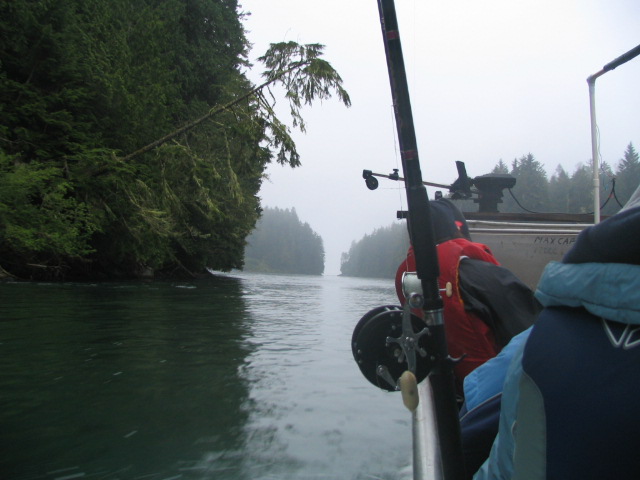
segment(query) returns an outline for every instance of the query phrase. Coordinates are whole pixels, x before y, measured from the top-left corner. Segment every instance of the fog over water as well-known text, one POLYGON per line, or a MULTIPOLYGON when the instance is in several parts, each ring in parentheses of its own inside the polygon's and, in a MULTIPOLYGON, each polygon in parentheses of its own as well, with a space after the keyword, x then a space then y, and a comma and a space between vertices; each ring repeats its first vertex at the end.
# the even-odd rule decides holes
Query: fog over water
MULTIPOLYGON (((510 165, 513 160, 531 152, 551 176, 559 163, 571 174, 578 163, 592 161, 587 78, 602 66, 640 43, 640 4, 635 0, 568 0, 562 1, 540 0, 476 2, 465 0, 457 2, 398 0, 396 4, 424 180, 446 184, 456 179, 455 160, 465 161, 470 177, 488 173, 500 159, 510 165)), ((261 193, 264 206, 296 209, 298 215, 323 237, 327 257, 326 274, 338 273, 340 254, 348 250, 352 241, 394 221, 396 211, 406 205, 402 185, 386 181, 374 193, 366 189, 361 176, 363 168, 386 174, 400 166, 377 4, 374 0, 241 0, 243 10, 252 14, 245 21, 249 41, 253 42, 252 60, 264 53, 270 42, 289 41, 326 44, 326 58, 341 74, 354 104, 349 110, 333 99, 303 110, 308 123, 307 134, 293 133, 301 154, 302 167, 294 170, 273 164, 261 193)), ((630 142, 640 148, 640 94, 637 88, 640 77, 640 58, 602 76, 595 85, 601 159, 615 167, 630 142)), ((249 75, 257 83, 261 69, 258 64, 249 75)))

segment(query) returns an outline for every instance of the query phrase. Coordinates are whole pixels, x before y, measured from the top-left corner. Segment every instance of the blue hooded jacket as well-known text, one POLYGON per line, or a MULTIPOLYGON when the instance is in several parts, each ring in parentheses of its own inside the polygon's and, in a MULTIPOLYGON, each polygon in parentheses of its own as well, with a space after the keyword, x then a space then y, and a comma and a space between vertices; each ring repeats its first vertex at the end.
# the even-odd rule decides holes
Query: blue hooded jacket
POLYGON ((504 381, 499 430, 488 459, 476 474, 473 479, 600 479, 605 478, 634 479, 640 476, 640 413, 635 400, 640 397, 640 265, 640 206, 631 204, 616 215, 583 231, 562 262, 552 262, 545 268, 535 295, 545 308, 533 328, 525 334, 527 338, 515 351, 504 381))

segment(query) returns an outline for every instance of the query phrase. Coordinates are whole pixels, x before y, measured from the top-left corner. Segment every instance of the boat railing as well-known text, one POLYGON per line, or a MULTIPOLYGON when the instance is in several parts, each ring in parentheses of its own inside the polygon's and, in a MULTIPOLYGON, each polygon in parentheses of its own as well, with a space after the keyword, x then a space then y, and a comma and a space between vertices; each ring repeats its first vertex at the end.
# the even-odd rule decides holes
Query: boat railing
POLYGON ((495 233, 530 234, 542 233, 553 234, 576 234, 592 224, 558 223, 532 223, 516 222, 498 221, 466 220, 471 232, 495 233))

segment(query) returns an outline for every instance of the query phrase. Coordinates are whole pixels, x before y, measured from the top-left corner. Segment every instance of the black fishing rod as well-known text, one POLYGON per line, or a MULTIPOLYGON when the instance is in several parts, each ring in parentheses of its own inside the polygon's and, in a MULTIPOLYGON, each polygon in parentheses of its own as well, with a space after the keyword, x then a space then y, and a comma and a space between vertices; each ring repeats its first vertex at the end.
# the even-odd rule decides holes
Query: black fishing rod
POLYGON ((439 267, 427 190, 423 184, 406 75, 395 8, 394 0, 378 0, 378 5, 394 107, 407 197, 409 237, 414 250, 417 274, 422 287, 424 318, 429 330, 427 337, 427 352, 434 362, 428 377, 432 389, 444 480, 460 480, 465 477, 458 412, 456 400, 452 362, 448 354, 444 327, 443 304, 438 285, 439 267))

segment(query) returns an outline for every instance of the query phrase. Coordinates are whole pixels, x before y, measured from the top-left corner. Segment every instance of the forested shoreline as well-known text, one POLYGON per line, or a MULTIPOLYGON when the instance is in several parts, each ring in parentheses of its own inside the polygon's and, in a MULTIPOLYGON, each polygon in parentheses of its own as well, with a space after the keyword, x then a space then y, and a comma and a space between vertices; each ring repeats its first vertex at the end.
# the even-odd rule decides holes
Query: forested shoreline
MULTIPOLYGON (((505 191, 503 201, 499 206, 499 212, 570 213, 593 213, 593 171, 589 163, 578 164, 570 175, 562 166, 558 166, 553 174, 549 177, 541 163, 531 153, 513 160, 510 168, 504 161, 499 161, 491 173, 509 174, 516 178, 516 184, 510 192, 505 191)), ((406 223, 402 222, 378 229, 351 244, 349 251, 342 254, 341 261, 341 274, 347 276, 393 279, 399 265, 405 259, 409 243, 406 223)), ((606 163, 602 164, 600 175, 601 211, 602 215, 613 215, 623 206, 640 183, 640 156, 631 142, 614 168, 606 163)), ((463 212, 476 212, 479 207, 471 200, 453 200, 463 212)))
POLYGON ((316 275, 322 275, 324 271, 325 252, 322 238, 313 230, 309 224, 299 219, 295 209, 282 209, 277 208, 265 208, 257 224, 255 229, 247 239, 247 246, 245 250, 244 271, 267 273, 286 273, 316 275))
POLYGON ((347 106, 350 102, 339 75, 322 57, 322 45, 275 44, 260 58, 265 84, 256 86, 247 79, 249 46, 242 23, 244 14, 236 0, 113 0, 70 0, 63 2, 36 2, 17 0, 0 4, 0 94, 3 114, 0 126, 0 272, 26 279, 107 279, 149 276, 199 276, 209 268, 224 271, 242 267, 246 236, 252 231, 261 211, 259 191, 266 166, 273 161, 296 168, 301 162, 290 133, 291 128, 273 114, 274 97, 266 92, 275 82, 284 85, 294 128, 305 129, 300 106, 335 96, 347 106))
MULTIPOLYGON (((297 168, 301 160, 290 134, 292 128, 306 129, 300 107, 334 96, 347 106, 350 102, 339 75, 323 58, 321 44, 274 43, 255 67, 248 62, 249 45, 243 26, 244 13, 236 0, 67 0, 63 2, 38 2, 15 0, 0 3, 0 261, 0 275, 24 279, 87 280, 150 277, 197 277, 210 269, 226 271, 243 267, 247 236, 253 231, 262 211, 258 195, 266 168, 272 161, 297 168), (291 127, 275 116, 269 87, 277 83, 284 87, 291 114, 291 127), (263 68, 264 85, 254 85, 245 75, 249 68, 263 68)), ((531 153, 513 161, 511 167, 500 161, 493 171, 513 174, 519 180, 513 191, 520 204, 532 211, 592 212, 590 165, 580 163, 572 174, 560 167, 549 177, 531 153)), ((603 215, 614 214, 638 183, 640 172, 637 150, 629 143, 617 167, 601 164, 603 215)), ((523 211, 508 193, 500 207, 502 211, 523 211)), ((469 200, 460 204, 463 210, 476 208, 469 200)), ((386 262, 386 252, 368 262, 386 262)), ((364 268, 347 266, 350 275, 364 268)))

